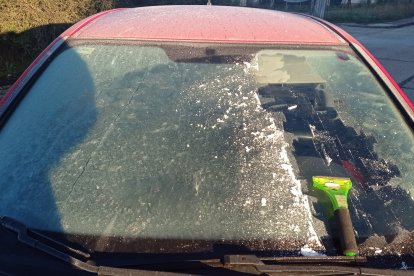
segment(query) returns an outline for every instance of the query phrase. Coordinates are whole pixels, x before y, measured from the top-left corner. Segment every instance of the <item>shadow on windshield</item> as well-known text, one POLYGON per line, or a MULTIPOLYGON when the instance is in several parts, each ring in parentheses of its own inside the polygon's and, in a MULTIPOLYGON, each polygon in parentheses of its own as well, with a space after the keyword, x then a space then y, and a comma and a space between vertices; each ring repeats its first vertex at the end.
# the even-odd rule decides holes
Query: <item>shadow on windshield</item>
POLYGON ((58 55, 42 69, 39 77, 21 92, 24 97, 2 127, 0 133, 0 186, 2 190, 0 204, 0 215, 15 218, 31 228, 56 232, 65 231, 61 221, 67 208, 74 208, 67 200, 71 190, 75 188, 78 179, 87 165, 87 159, 73 159, 77 164, 77 170, 59 174, 54 173, 61 165, 61 161, 69 152, 73 152, 78 144, 82 142, 96 121, 95 96, 95 88, 88 69, 81 56, 75 51, 66 45, 62 45, 58 55))

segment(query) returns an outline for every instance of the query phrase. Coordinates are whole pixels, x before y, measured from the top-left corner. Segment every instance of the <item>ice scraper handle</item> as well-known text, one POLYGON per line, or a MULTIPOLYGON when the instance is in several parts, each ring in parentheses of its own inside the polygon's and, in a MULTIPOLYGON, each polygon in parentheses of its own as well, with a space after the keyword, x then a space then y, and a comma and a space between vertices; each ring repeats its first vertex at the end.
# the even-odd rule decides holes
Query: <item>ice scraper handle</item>
POLYGON ((346 256, 356 256, 358 253, 358 248, 356 242, 355 236, 349 211, 347 208, 339 208, 334 211, 334 218, 336 222, 341 245, 342 253, 346 256))
POLYGON ((349 178, 325 176, 312 176, 312 182, 313 188, 323 191, 329 198, 332 204, 332 209, 338 232, 340 238, 342 253, 347 256, 357 256, 358 250, 348 207, 347 199, 348 193, 352 186, 352 182, 349 178))

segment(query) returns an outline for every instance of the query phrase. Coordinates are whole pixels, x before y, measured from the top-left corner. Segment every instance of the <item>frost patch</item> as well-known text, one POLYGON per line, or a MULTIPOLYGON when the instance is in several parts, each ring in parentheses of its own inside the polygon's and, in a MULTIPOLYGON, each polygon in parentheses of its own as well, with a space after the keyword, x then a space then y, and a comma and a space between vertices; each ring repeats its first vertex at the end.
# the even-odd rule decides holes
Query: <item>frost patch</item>
POLYGON ((374 253, 377 254, 381 254, 382 252, 382 250, 380 249, 376 249, 374 253))
POLYGON ((331 158, 327 155, 326 154, 325 159, 327 166, 331 166, 330 165, 332 161, 332 158, 331 158))
POLYGON ((414 267, 410 267, 405 263, 407 262, 402 261, 401 264, 400 270, 401 269, 402 270, 406 270, 411 269, 414 267))
POLYGON ((300 253, 302 256, 311 257, 326 256, 325 254, 321 253, 318 252, 309 247, 310 246, 306 244, 300 249, 300 253))

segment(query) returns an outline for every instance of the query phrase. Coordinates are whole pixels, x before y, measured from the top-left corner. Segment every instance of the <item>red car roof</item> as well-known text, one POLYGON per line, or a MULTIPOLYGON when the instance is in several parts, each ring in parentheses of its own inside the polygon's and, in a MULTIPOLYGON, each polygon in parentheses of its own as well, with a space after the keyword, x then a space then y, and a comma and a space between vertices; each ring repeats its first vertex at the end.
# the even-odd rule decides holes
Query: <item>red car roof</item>
POLYGON ((334 32, 315 20, 299 15, 276 11, 249 8, 218 6, 209 6, 157 6, 115 10, 83 21, 80 28, 78 26, 65 34, 71 36, 84 39, 130 39, 163 40, 207 41, 224 42, 242 42, 265 43, 270 42, 296 44, 320 44, 335 45, 347 43, 334 32))

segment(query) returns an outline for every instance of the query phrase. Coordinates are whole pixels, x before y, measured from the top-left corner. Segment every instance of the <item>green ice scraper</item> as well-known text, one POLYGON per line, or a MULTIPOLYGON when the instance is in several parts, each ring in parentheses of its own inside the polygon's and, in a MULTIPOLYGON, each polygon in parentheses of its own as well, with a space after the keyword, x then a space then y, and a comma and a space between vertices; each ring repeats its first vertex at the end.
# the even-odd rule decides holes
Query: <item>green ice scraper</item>
POLYGON ((347 199, 348 193, 352 186, 352 182, 349 178, 345 178, 324 176, 313 176, 312 178, 313 188, 318 189, 327 194, 332 204, 334 217, 337 224, 342 251, 345 256, 356 256, 358 252, 358 248, 356 242, 351 219, 349 213, 347 199))

